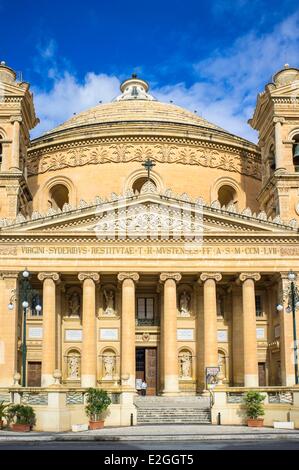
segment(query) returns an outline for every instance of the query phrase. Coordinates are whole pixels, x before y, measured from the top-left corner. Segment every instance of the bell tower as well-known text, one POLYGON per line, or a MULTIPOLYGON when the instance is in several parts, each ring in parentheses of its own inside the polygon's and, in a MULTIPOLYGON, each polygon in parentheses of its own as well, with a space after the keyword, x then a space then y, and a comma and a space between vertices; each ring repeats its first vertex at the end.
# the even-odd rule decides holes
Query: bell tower
POLYGON ((39 122, 35 114, 32 94, 29 90, 30 86, 28 83, 17 81, 15 71, 6 65, 3 61, 0 64, 0 218, 14 219, 19 212, 26 216, 30 210, 30 202, 32 198, 27 182, 27 149, 30 144, 30 139, 29 132, 39 122))
POLYGON ((274 217, 279 215, 284 222, 293 219, 299 220, 299 69, 291 67, 287 64, 274 75, 272 83, 267 84, 264 91, 258 95, 256 106, 253 118, 249 120, 249 124, 255 129, 259 131, 259 145, 261 149, 262 161, 262 189, 258 197, 261 208, 270 216, 274 217))

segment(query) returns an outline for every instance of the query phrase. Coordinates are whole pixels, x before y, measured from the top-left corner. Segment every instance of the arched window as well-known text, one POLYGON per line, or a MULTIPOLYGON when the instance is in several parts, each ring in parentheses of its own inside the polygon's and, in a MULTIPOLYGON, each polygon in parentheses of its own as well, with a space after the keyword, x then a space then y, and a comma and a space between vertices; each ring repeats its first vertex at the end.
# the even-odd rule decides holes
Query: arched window
POLYGON ((227 206, 230 204, 236 204, 238 203, 237 198, 237 193, 235 189, 231 186, 226 184, 222 186, 221 186, 218 191, 218 199, 222 207, 223 206, 227 206))
POLYGON ((295 171, 295 172, 299 172, 299 133, 293 137, 293 139, 295 142, 293 146, 293 160, 295 171))
POLYGON ((67 357, 67 379, 69 380, 73 380, 77 381, 80 380, 81 376, 81 356, 80 352, 76 349, 72 349, 68 352, 67 357))
POLYGON ((67 187, 62 184, 57 184, 50 189, 49 196, 48 205, 54 209, 58 209, 56 208, 62 209, 64 205, 64 204, 69 203, 69 191, 67 187))
POLYGON ((2 164, 3 156, 3 146, 1 142, 0 143, 0 166, 2 164))
MULTIPOLYGON (((139 193, 141 190, 141 189, 146 182, 147 182, 148 178, 146 177, 141 177, 134 181, 132 188, 134 193, 135 193, 136 189, 139 193)), ((151 179, 150 178, 150 182, 156 187, 156 183, 151 179)))

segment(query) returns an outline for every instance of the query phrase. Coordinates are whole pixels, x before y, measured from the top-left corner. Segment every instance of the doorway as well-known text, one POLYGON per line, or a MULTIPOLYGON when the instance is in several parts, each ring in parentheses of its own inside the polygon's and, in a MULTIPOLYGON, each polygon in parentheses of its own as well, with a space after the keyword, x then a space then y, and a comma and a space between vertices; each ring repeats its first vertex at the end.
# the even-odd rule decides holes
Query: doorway
POLYGON ((27 384, 28 387, 40 387, 41 385, 41 362, 28 362, 27 384))
POLYGON ((146 381, 147 385, 147 395, 152 396, 157 395, 157 348, 136 348, 136 380, 146 381))

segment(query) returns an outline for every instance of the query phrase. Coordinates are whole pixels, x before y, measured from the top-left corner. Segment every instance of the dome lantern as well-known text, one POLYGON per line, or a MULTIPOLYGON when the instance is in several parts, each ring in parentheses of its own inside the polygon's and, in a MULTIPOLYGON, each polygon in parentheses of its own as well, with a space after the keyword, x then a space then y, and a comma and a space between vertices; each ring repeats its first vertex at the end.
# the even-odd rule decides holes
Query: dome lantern
POLYGON ((149 88, 149 84, 145 81, 137 77, 137 74, 132 74, 131 78, 127 79, 120 85, 120 89, 122 94, 116 98, 116 101, 137 100, 145 100, 152 101, 156 99, 148 93, 149 88))

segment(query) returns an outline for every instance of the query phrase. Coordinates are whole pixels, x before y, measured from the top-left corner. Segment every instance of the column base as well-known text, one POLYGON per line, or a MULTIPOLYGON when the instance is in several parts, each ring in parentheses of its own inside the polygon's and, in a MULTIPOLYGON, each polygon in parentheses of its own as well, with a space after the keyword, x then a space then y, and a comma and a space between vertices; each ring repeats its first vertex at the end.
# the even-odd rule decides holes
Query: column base
POLYGON ((52 374, 42 374, 41 379, 41 387, 48 387, 54 384, 55 380, 52 374))
POLYGON ((179 390, 175 391, 171 391, 163 390, 161 394, 161 396, 166 396, 173 397, 181 395, 181 392, 179 390))
POLYGON ((81 387, 86 388, 90 388, 88 387, 95 388, 96 386, 96 379, 95 375, 88 375, 86 374, 81 376, 81 387))
POLYGON ((295 374, 289 374, 291 375, 287 375, 283 381, 282 387, 283 386, 296 386, 295 381, 295 374))
POLYGON ((258 380, 258 376, 254 374, 245 374, 244 377, 244 387, 259 387, 258 380))
POLYGON ((164 381, 164 388, 162 391, 162 395, 165 396, 175 396, 180 394, 178 379, 178 376, 176 375, 168 375, 170 376, 165 376, 164 381))

